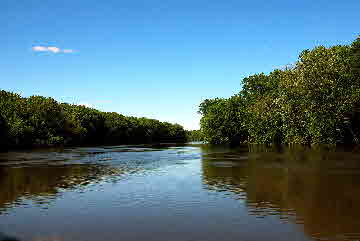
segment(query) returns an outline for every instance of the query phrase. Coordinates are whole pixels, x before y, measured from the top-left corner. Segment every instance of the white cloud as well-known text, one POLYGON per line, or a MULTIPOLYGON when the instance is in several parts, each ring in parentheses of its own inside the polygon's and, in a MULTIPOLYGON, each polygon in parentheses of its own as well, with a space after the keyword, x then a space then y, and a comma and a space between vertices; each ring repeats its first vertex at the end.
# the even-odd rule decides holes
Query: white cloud
POLYGON ((72 53, 75 51, 71 49, 65 49, 64 48, 63 53, 72 53))
POLYGON ((31 48, 33 49, 32 50, 36 52, 44 52, 61 53, 59 52, 66 53, 72 53, 76 52, 72 49, 63 49, 63 50, 57 47, 53 46, 35 46, 31 48))
POLYGON ((31 49, 33 49, 33 51, 41 52, 44 51, 48 51, 47 47, 39 46, 35 46, 31 49))
POLYGON ((54 53, 59 53, 60 51, 60 49, 56 47, 52 46, 51 47, 47 47, 48 50, 54 53))

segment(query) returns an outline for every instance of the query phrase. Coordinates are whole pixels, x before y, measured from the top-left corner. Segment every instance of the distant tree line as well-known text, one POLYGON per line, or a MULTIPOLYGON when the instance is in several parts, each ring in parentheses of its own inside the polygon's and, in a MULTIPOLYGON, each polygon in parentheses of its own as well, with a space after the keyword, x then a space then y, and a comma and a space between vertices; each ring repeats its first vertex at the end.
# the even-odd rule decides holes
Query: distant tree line
POLYGON ((201 131, 199 130, 188 130, 190 131, 186 131, 186 137, 187 141, 191 142, 202 141, 203 141, 203 137, 201 131))
POLYGON ((329 47, 320 46, 313 49, 302 51, 296 63, 283 69, 277 69, 268 74, 261 73, 244 78, 242 82, 242 90, 237 94, 229 98, 223 98, 207 99, 200 104, 199 111, 202 115, 201 124, 201 132, 205 141, 212 143, 248 143, 267 144, 271 143, 304 144, 320 144, 357 143, 360 135, 360 36, 351 45, 340 45, 329 47))
POLYGON ((56 145, 86 145, 109 144, 132 144, 147 143, 170 142, 182 142, 186 141, 186 135, 185 131, 181 125, 168 123, 146 118, 129 117, 113 112, 102 112, 98 110, 80 105, 76 105, 64 103, 60 103, 53 99, 40 96, 32 96, 28 98, 22 97, 18 94, 0 90, 0 148, 3 149, 21 147, 43 146, 56 145))

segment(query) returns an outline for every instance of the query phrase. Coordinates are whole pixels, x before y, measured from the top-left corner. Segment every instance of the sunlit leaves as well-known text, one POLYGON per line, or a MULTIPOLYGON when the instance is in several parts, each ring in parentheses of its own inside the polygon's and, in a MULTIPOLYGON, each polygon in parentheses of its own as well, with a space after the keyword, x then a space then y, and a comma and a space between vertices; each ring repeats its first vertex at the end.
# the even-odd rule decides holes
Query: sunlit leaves
POLYGON ((206 141, 212 143, 218 144, 223 143, 230 143, 239 142, 243 141, 246 136, 243 125, 244 112, 242 99, 238 94, 228 99, 221 99, 205 100, 200 106, 200 112, 204 114, 201 120, 201 126, 202 138, 206 141))
POLYGON ((95 109, 83 106, 60 103, 51 98, 47 98, 40 96, 32 96, 28 98, 23 98, 16 94, 4 91, 0 91, 0 124, 1 144, 5 143, 12 147, 39 145, 65 145, 122 144, 141 143, 186 141, 185 131, 182 126, 152 119, 145 118, 127 117, 117 113, 101 112, 95 109))
POLYGON ((276 70, 267 75, 263 73, 250 76, 243 79, 242 83, 243 87, 238 104, 244 106, 236 110, 229 108, 230 99, 212 99, 204 101, 200 106, 200 112, 203 116, 201 123, 201 128, 206 139, 211 142, 217 143, 230 142, 231 136, 238 133, 247 134, 247 138, 250 143, 271 143, 324 144, 332 144, 338 142, 352 142, 359 139, 360 129, 360 116, 353 113, 359 112, 360 94, 360 37, 350 46, 335 46, 327 48, 323 46, 317 47, 311 50, 304 50, 300 55, 298 60, 292 67, 281 70, 276 70), (348 122, 344 119, 346 115, 350 118, 348 122))

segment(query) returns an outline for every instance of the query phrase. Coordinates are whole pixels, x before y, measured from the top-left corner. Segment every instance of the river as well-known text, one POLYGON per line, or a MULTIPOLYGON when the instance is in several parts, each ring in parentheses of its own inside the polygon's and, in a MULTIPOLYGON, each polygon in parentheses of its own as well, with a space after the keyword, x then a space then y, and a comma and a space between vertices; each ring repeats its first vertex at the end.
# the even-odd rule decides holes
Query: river
POLYGON ((273 148, 260 146, 244 146, 233 148, 200 144, 179 145, 85 147, 23 151, 15 151, 0 154, 0 231, 17 237, 22 240, 37 241, 146 241, 291 241, 322 240, 339 241, 360 239, 360 154, 356 148, 344 149, 273 148))

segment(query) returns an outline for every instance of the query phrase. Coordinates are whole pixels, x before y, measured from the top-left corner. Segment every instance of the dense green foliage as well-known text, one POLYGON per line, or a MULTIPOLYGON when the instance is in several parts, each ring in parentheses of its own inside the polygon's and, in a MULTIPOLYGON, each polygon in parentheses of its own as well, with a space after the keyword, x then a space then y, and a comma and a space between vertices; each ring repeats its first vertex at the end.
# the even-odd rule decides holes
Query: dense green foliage
POLYGON ((200 106, 200 113, 204 116, 201 120, 201 128, 204 139, 208 142, 218 144, 222 143, 235 142, 239 142, 243 140, 246 132, 242 125, 243 112, 244 108, 243 103, 241 100, 241 96, 237 95, 227 99, 218 98, 210 100, 205 100, 200 106))
POLYGON ((105 144, 130 144, 143 143, 166 142, 182 142, 186 140, 185 131, 182 126, 152 119, 131 117, 127 117, 117 113, 102 112, 95 109, 79 105, 74 105, 63 103, 59 103, 53 99, 40 96, 32 96, 28 98, 22 98, 20 95, 5 91, 0 90, 0 146, 4 149, 7 147, 26 147, 42 145, 82 145, 105 144))
POLYGON ((293 66, 281 70, 277 69, 268 74, 256 74, 243 79, 240 93, 227 99, 219 98, 206 100, 201 104, 198 112, 202 114, 201 129, 204 139, 211 143, 238 143, 242 142, 259 143, 334 144, 340 142, 345 143, 356 142, 360 135, 360 121, 358 107, 360 103, 360 37, 350 45, 340 45, 327 48, 322 46, 310 50, 306 50, 301 53, 298 60, 293 66))
POLYGON ((189 130, 191 131, 186 131, 186 137, 187 141, 192 142, 194 142, 203 141, 203 137, 201 131, 199 130, 189 130))

